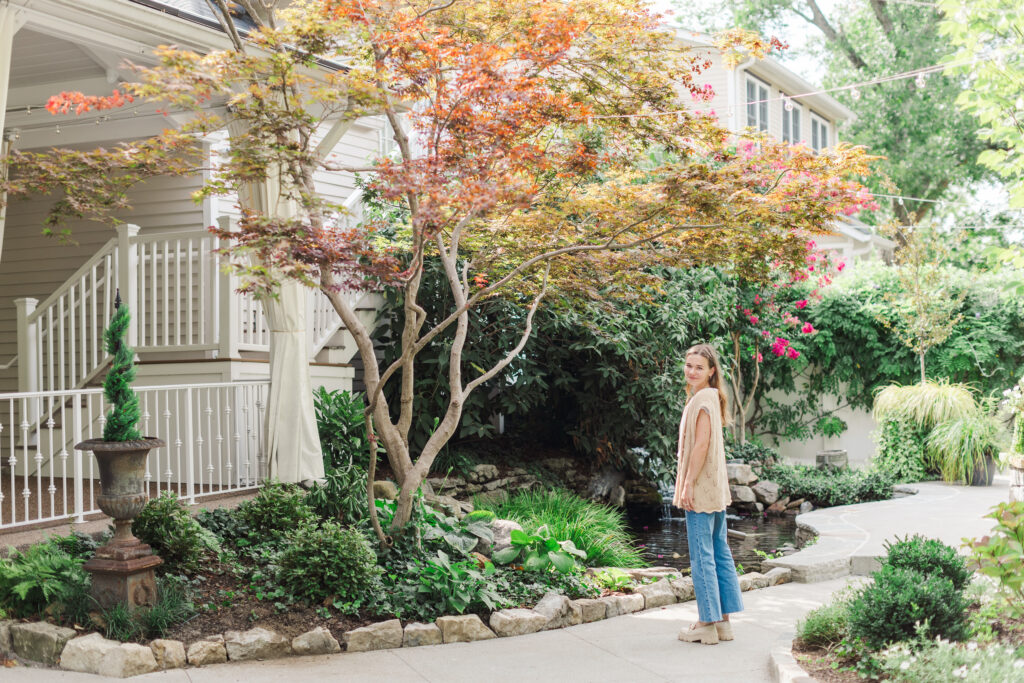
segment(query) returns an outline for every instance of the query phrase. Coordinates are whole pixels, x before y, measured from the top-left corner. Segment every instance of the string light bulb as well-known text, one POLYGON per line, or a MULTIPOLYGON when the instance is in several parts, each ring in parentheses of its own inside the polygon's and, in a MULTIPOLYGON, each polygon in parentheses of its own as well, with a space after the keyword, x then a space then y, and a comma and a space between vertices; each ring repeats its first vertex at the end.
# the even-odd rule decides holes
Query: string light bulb
POLYGON ((55 126, 55 134, 60 134, 61 132, 61 130, 59 124, 55 126))
POLYGON ((915 80, 915 84, 917 88, 923 88, 926 86, 927 76, 923 73, 921 73, 916 76, 915 80))
POLYGON ((858 101, 861 97, 861 91, 855 87, 851 89, 850 94, 853 100, 858 101))
POLYGON ((787 111, 791 111, 795 108, 791 98, 787 97, 784 100, 784 109, 787 111))

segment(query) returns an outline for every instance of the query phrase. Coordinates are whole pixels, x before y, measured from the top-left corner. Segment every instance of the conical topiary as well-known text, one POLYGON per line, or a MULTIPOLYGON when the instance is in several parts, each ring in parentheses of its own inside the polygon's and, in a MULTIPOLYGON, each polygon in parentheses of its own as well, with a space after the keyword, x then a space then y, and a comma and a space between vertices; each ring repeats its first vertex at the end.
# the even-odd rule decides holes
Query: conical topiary
POLYGON ((112 408, 107 415, 103 435, 104 441, 117 442, 137 440, 141 437, 136 426, 140 417, 138 398, 130 387, 135 377, 134 352, 125 342, 125 336, 130 322, 130 314, 126 306, 122 305, 118 293, 115 303, 115 312, 105 333, 106 350, 113 358, 112 365, 104 381, 104 393, 112 408))

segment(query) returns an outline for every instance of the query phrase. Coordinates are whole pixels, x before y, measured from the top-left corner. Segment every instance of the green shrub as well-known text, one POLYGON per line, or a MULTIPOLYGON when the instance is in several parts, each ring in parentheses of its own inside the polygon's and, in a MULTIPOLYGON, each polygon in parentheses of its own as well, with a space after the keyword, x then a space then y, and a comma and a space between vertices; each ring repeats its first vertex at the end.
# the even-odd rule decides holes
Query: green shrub
POLYGON ((46 613, 63 612, 69 600, 86 592, 90 581, 89 575, 82 568, 85 559, 70 556, 53 543, 45 542, 31 546, 23 552, 13 550, 7 558, 0 559, 0 606, 16 617, 37 617, 46 613))
POLYGON ((356 464, 365 469, 368 465, 369 449, 364 420, 365 403, 361 394, 355 394, 345 391, 329 391, 322 386, 314 391, 314 404, 320 441, 323 454, 326 471, 347 467, 352 464, 356 464))
POLYGON ((801 642, 809 646, 826 648, 839 643, 849 636, 849 606, 847 601, 835 601, 817 608, 808 613, 803 620, 799 621, 796 628, 797 636, 801 642))
POLYGON ((203 510, 198 513, 195 519, 199 524, 212 533, 223 543, 236 546, 240 544, 245 545, 249 544, 249 537, 255 532, 244 519, 238 508, 216 508, 209 510, 203 510))
POLYGON ((487 563, 481 570, 475 560, 453 560, 443 551, 438 551, 434 558, 414 562, 407 566, 405 581, 395 587, 407 595, 409 602, 416 605, 415 611, 420 619, 454 613, 459 614, 475 608, 498 609, 502 604, 501 599, 489 583, 489 579, 496 571, 493 564, 487 563))
POLYGON ((579 569, 576 563, 585 564, 586 553, 576 548, 571 540, 560 541, 550 536, 546 527, 542 525, 535 534, 528 534, 517 529, 511 529, 510 547, 498 551, 493 554, 494 561, 503 564, 511 564, 522 565, 525 571, 545 571, 552 569, 562 573, 569 573, 579 569))
POLYGON ((47 540, 52 544, 64 552, 73 557, 87 560, 95 554, 95 550, 102 545, 103 541, 94 540, 92 536, 78 531, 72 531, 68 536, 52 536, 47 540))
POLYGON ((256 497, 239 505, 236 513, 241 521, 250 528, 251 532, 266 540, 282 536, 299 528, 312 521, 315 516, 306 499, 306 493, 300 488, 294 485, 288 485, 277 482, 267 482, 260 489, 256 497))
POLYGON ((366 595, 379 573, 376 563, 376 557, 365 537, 355 529, 346 528, 332 521, 324 521, 319 524, 308 523, 296 529, 286 538, 285 547, 277 558, 277 581, 283 589, 295 598, 319 605, 329 598, 337 605, 360 602, 366 595))
POLYGON ((642 567, 648 564, 628 533, 622 511, 583 499, 570 492, 559 490, 522 491, 499 503, 476 501, 476 508, 492 510, 499 518, 513 520, 522 525, 526 533, 534 535, 544 526, 547 530, 547 536, 554 539, 572 541, 575 547, 587 554, 586 562, 590 566, 642 567))
POLYGON ((925 439, 920 429, 904 418, 884 419, 878 438, 878 450, 870 462, 874 468, 890 475, 896 483, 916 482, 930 479, 925 462, 925 439))
POLYGON ((161 573, 179 573, 194 574, 201 570, 204 563, 219 547, 215 537, 198 523, 181 503, 175 493, 164 490, 158 497, 150 500, 132 523, 133 533, 145 543, 149 544, 165 563, 160 567, 161 573))
POLYGON ((971 563, 981 573, 994 579, 1010 610, 1018 616, 1024 616, 1024 549, 1024 502, 999 503, 985 516, 997 522, 991 534, 980 539, 965 539, 967 547, 971 550, 971 563))
POLYGON ((740 459, 753 468, 755 472, 759 474, 767 468, 771 467, 781 460, 778 452, 773 448, 749 441, 742 444, 732 443, 726 443, 726 458, 731 459, 740 459))
POLYGON ((367 513, 367 473, 359 465, 347 464, 326 471, 324 484, 316 483, 306 496, 306 501, 316 514, 325 519, 335 519, 344 523, 353 524, 361 520, 367 513))
POLYGON ((936 539, 927 539, 918 535, 891 543, 886 543, 887 556, 882 563, 889 566, 917 571, 927 576, 938 575, 950 580, 956 590, 963 591, 971 580, 972 572, 967 566, 966 560, 957 553, 955 549, 944 544, 936 539))
POLYGON ((780 486, 780 495, 808 500, 818 507, 828 507, 880 500, 886 500, 892 497, 893 480, 887 473, 875 470, 856 470, 844 468, 831 468, 819 469, 801 465, 792 465, 780 463, 765 470, 761 479, 773 481, 780 486))
POLYGON ((940 575, 925 575, 913 570, 891 566, 884 566, 873 574, 874 582, 863 587, 851 601, 849 609, 850 632, 853 637, 861 639, 869 646, 876 649, 888 644, 912 639, 919 635, 928 638, 939 636, 960 641, 966 634, 966 602, 962 592, 955 588, 952 581, 940 575))

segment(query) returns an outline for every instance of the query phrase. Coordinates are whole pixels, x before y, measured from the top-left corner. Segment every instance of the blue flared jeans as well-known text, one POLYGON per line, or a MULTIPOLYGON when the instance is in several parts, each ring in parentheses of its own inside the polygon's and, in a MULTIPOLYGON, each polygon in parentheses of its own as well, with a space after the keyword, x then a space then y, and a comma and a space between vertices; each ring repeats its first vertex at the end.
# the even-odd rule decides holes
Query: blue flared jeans
POLYGON ((705 622, 723 621, 723 615, 743 610, 740 587, 732 555, 728 545, 725 511, 706 513, 687 511, 685 515, 691 570, 700 621, 705 622))

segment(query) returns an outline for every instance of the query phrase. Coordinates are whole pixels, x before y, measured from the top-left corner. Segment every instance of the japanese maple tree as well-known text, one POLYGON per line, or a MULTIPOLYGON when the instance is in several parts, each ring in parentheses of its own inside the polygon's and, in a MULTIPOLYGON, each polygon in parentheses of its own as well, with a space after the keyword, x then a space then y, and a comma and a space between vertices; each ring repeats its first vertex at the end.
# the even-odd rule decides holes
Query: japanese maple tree
MULTIPOLYGON (((571 300, 640 290, 622 285, 650 282, 653 267, 722 264, 753 282, 769 281, 774 272, 805 265, 808 235, 826 230, 836 214, 856 212, 871 200, 856 178, 869 172, 865 151, 841 144, 821 155, 766 138, 743 142, 697 111, 711 95, 699 77, 707 59, 683 49, 655 13, 628 0, 446 0, 317 0, 260 4, 249 12, 261 27, 243 36, 231 29, 226 5, 217 0, 236 46, 203 54, 168 47, 160 50, 158 65, 139 69, 140 81, 124 88, 130 96, 194 114, 190 122, 148 141, 93 155, 66 150, 14 156, 19 178, 9 190, 64 190, 56 214, 110 216, 130 185, 162 170, 177 172, 193 136, 229 128, 231 153, 218 161, 202 193, 233 196, 249 184, 273 179, 292 211, 262 212, 245 207, 232 239, 231 262, 245 277, 245 288, 270 291, 286 277, 325 291, 355 341, 364 365, 368 401, 367 426, 374 453, 379 438, 400 487, 394 531, 409 521, 414 496, 439 452, 457 429, 466 398, 510 363, 530 337, 534 312, 550 291, 571 300), (449 328, 448 401, 427 444, 412 453, 408 436, 417 407, 412 400, 417 354, 449 328), (474 342, 468 311, 493 296, 507 296, 524 306, 520 339, 493 368, 466 367, 462 352, 474 342), (344 291, 400 289, 403 305, 400 357, 379 368, 369 326, 359 318, 344 291), (346 166, 328 154, 348 124, 366 114, 386 117, 397 149, 394 156, 360 169, 346 166), (365 173, 366 189, 390 209, 353 227, 344 222, 344 209, 317 192, 317 173, 365 173), (450 313, 427 329, 419 291, 426 262, 440 263, 451 294, 450 313), (389 401, 381 389, 391 381, 400 384, 399 401, 389 401), (99 166, 107 173, 104 180, 89 168, 99 166)), ((723 48, 763 55, 774 46, 744 32, 731 32, 723 48)), ((52 109, 108 106, 110 99, 64 94, 53 101, 52 109)))

